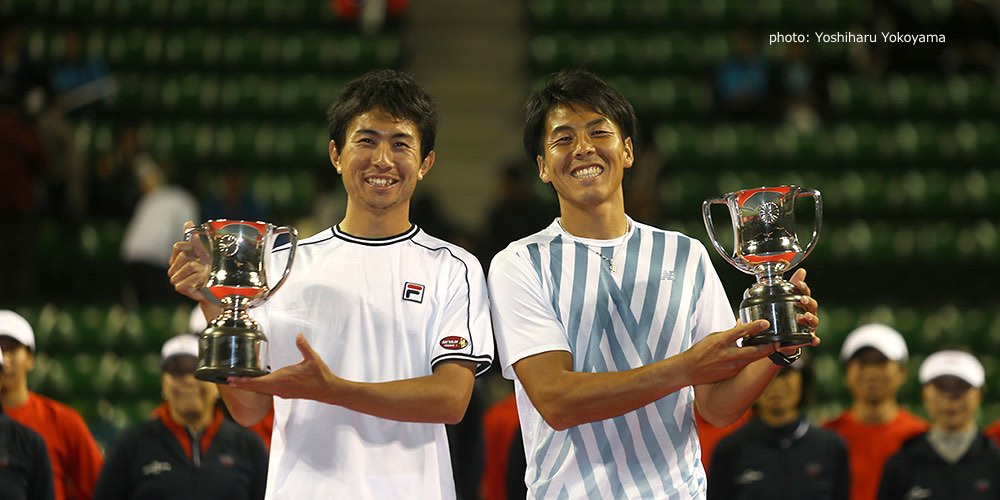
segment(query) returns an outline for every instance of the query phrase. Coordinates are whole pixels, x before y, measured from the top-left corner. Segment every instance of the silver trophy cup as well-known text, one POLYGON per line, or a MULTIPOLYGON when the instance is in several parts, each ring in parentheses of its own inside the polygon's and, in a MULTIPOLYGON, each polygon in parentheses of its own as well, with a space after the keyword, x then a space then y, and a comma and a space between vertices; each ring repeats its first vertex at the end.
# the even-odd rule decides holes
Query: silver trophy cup
POLYGON ((223 306, 223 312, 210 322, 199 338, 199 359, 195 377, 201 380, 225 384, 229 376, 245 376, 254 377, 266 374, 267 339, 257 323, 247 313, 247 308, 262 304, 284 283, 291 269, 297 245, 297 230, 290 226, 276 227, 270 223, 220 219, 209 221, 188 230, 186 234, 200 260, 209 266, 210 274, 203 290, 207 298, 223 306), (288 234, 290 247, 286 265, 282 277, 273 287, 269 287, 265 269, 276 238, 282 234, 288 234))
POLYGON ((809 255, 818 240, 822 216, 822 199, 819 191, 790 185, 742 190, 703 201, 703 216, 707 231, 714 247, 731 264, 743 272, 757 276, 757 283, 745 291, 740 307, 740 318, 744 323, 761 319, 769 320, 769 329, 743 340, 743 345, 750 345, 780 342, 782 346, 809 344, 812 336, 806 326, 798 323, 795 318, 801 297, 794 285, 783 279, 782 275, 796 266, 809 255), (801 197, 813 197, 815 205, 815 221, 811 240, 804 250, 798 240, 795 229, 794 210, 795 201, 801 197), (724 204, 729 208, 734 236, 734 251, 730 255, 718 241, 712 219, 711 210, 713 204, 724 204))

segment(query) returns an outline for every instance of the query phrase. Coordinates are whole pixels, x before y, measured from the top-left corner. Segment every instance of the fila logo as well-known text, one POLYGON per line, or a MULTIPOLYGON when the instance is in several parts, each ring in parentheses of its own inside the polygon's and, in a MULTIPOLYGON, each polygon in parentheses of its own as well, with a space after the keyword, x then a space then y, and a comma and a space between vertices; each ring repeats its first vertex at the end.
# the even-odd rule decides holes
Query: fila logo
POLYGON ((409 282, 405 282, 402 299, 418 303, 422 303, 425 286, 420 284, 409 282))

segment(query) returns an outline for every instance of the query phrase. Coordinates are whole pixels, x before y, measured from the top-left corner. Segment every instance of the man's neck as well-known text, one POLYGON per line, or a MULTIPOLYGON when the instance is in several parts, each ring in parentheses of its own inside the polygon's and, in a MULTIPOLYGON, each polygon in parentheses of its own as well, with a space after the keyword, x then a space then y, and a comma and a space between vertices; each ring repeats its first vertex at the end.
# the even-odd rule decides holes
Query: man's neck
POLYGON ((409 217, 408 211, 397 210, 393 212, 375 213, 362 210, 353 210, 349 206, 347 212, 339 226, 340 230, 348 234, 361 238, 371 239, 386 238, 404 233, 412 227, 409 217))
POLYGON ((861 401, 857 401, 852 405, 852 409, 855 419, 863 423, 870 424, 885 424, 890 422, 897 417, 899 409, 898 404, 893 399, 876 403, 870 403, 861 401))
POLYGON ((26 386, 20 386, 13 389, 4 389, 0 394, 0 402, 2 402, 3 407, 9 409, 19 407, 27 403, 30 392, 26 386))
POLYGON ((622 205, 609 203, 596 207, 589 207, 585 209, 560 201, 560 221, 564 230, 577 237, 583 238, 604 240, 617 238, 625 234, 628 230, 629 223, 622 205))

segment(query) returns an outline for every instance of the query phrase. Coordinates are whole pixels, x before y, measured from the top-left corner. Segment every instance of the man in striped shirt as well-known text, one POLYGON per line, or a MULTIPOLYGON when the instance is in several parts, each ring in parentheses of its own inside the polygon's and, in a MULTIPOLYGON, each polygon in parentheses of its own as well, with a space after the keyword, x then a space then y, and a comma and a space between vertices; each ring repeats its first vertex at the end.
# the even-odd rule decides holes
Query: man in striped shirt
MULTIPOLYGON (((525 107, 524 145, 529 157, 536 161, 540 179, 556 189, 561 216, 540 232, 511 244, 494 258, 489 274, 492 314, 504 376, 514 379, 527 461, 525 478, 530 498, 704 498, 706 483, 694 421, 695 402, 706 420, 721 427, 741 416, 786 362, 797 354, 797 347, 777 349, 777 344, 738 348, 737 339, 767 329, 766 320, 737 325, 729 302, 704 246, 691 237, 641 224, 624 214, 622 173, 633 164, 637 121, 632 107, 619 92, 589 72, 574 69, 553 75, 542 89, 530 96, 525 107)), ((799 321, 814 329, 820 322, 801 269, 791 278, 803 294, 799 321)))

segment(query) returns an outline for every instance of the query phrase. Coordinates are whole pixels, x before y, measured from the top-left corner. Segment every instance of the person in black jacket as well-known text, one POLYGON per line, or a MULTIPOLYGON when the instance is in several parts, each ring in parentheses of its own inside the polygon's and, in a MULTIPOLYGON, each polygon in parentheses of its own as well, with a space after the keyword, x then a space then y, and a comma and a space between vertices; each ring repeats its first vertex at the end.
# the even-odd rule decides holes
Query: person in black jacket
POLYGON ((196 336, 185 334, 168 339, 161 351, 162 387, 166 402, 154 411, 154 417, 127 430, 117 440, 107 456, 96 487, 95 497, 104 500, 168 500, 258 500, 264 497, 267 472, 267 455, 261 439, 255 434, 224 418, 221 410, 217 407, 218 393, 214 384, 198 381, 193 375, 197 364, 198 342, 196 336))
POLYGON ((975 418, 982 401, 985 373, 982 364, 971 354, 957 350, 942 350, 928 356, 922 364, 919 372, 924 405, 932 424, 931 430, 906 441, 900 450, 886 462, 878 495, 879 500, 904 499, 961 499, 965 500, 1000 499, 1000 451, 977 427, 975 418))
POLYGON ((849 469, 846 446, 836 433, 812 425, 803 414, 813 377, 810 367, 801 360, 782 369, 753 405, 754 416, 747 424, 721 440, 715 449, 710 464, 707 495, 709 500, 770 499, 846 500, 849 496, 849 469))
MULTIPOLYGON (((54 487, 51 467, 46 446, 41 436, 29 428, 9 418, 3 411, 2 403, 0 406, 0 497, 9 500, 54 500, 54 487)), ((2 381, 4 364, 2 351, 0 354, 0 381, 2 381)))

